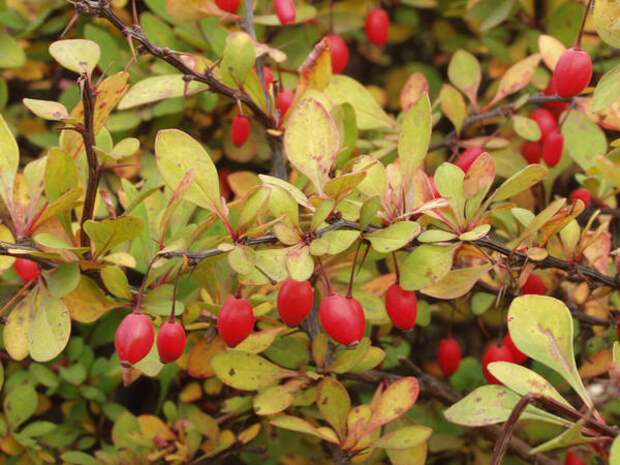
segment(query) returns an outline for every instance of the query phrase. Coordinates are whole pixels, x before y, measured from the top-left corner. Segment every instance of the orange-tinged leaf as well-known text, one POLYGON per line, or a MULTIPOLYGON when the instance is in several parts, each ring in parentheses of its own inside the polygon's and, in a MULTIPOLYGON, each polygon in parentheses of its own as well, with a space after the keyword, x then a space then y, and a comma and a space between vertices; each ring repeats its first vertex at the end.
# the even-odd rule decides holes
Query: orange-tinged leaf
POLYGON ((367 426, 364 431, 367 434, 402 415, 414 405, 419 393, 419 385, 417 379, 412 377, 407 377, 399 380, 390 385, 380 396, 378 399, 373 399, 372 407, 372 416, 367 426))
POLYGON ((115 303, 107 299, 103 291, 97 286, 93 280, 81 274, 79 284, 74 290, 61 299, 62 301, 69 310, 70 315, 73 320, 83 323, 92 323, 109 310, 117 306, 115 303))
POLYGON ((336 438, 315 427, 309 422, 298 417, 287 415, 280 415, 271 419, 270 423, 274 426, 281 428, 306 434, 310 434, 334 443, 338 442, 336 438))
POLYGON ((611 350, 603 350, 590 357, 583 363, 579 369, 579 375, 583 378, 589 378, 602 375, 607 372, 612 361, 612 357, 611 350))
POLYGON ((314 48, 302 65, 299 68, 299 80, 297 84, 296 93, 298 99, 309 89, 314 89, 322 91, 328 86, 332 76, 331 59, 331 54, 329 50, 328 42, 324 37, 314 48))
POLYGON ((532 79, 541 59, 541 54, 533 54, 515 64, 508 69, 501 79, 496 94, 493 98, 482 110, 484 112, 507 96, 519 91, 527 85, 532 79))
POLYGON ((407 80, 401 91, 400 98, 401 109, 405 114, 415 104, 422 95, 429 92, 429 86, 426 77, 420 72, 414 72, 407 80))
POLYGON ((201 385, 197 382, 191 382, 183 387, 179 395, 179 401, 189 403, 195 402, 202 397, 202 390, 201 385))
POLYGON ((142 433, 147 439, 152 440, 157 436, 161 439, 168 441, 174 440, 176 437, 170 429, 159 417, 152 415, 141 415, 137 417, 142 433))
POLYGON ((551 71, 554 71, 557 63, 560 57, 566 49, 563 43, 554 37, 546 34, 541 34, 538 39, 538 44, 540 53, 545 64, 551 71))
POLYGON ((211 360, 213 356, 226 350, 226 346, 223 340, 218 336, 210 340, 207 338, 203 338, 194 345, 188 357, 187 366, 187 370, 190 375, 195 378, 205 378, 214 376, 215 372, 211 366, 211 360))

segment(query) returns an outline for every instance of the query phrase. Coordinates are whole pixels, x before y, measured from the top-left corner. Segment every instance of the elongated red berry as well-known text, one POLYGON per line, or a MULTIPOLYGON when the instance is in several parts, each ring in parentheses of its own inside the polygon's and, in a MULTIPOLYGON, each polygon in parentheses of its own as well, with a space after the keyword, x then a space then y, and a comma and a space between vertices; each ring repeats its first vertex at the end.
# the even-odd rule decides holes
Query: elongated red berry
POLYGON ((564 142, 564 137, 561 133, 556 130, 550 133, 545 139, 543 145, 542 155, 545 162, 548 166, 552 167, 556 165, 561 160, 564 142))
POLYGON ((330 34, 325 37, 329 44, 331 57, 332 69, 333 73, 340 73, 345 69, 349 59, 349 50, 347 44, 341 36, 336 34, 330 34))
POLYGON ((490 384, 501 384, 501 382, 492 375, 487 368, 490 363, 501 361, 510 362, 515 363, 514 357, 509 348, 504 345, 493 344, 488 347, 484 354, 482 359, 483 373, 485 377, 490 384))
POLYGON ((546 292, 546 287, 542 280, 538 275, 530 274, 525 282, 521 288, 522 294, 527 295, 531 294, 538 295, 544 295, 546 292))
POLYGON ((437 355, 438 363, 442 372, 446 376, 450 376, 458 370, 461 360, 461 351, 458 342, 453 338, 444 338, 439 343, 437 355))
POLYGON ((250 123, 248 118, 241 115, 239 115, 234 118, 232 122, 231 133, 231 139, 234 144, 239 147, 245 144, 249 136, 250 132, 250 123))
POLYGON ((415 292, 404 290, 399 284, 395 283, 388 288, 385 297, 385 304, 388 315, 395 326, 402 330, 411 330, 415 324, 417 316, 417 300, 415 292))
POLYGON ((565 460, 565 465, 586 465, 586 463, 581 460, 578 455, 572 452, 568 452, 566 455, 565 460))
POLYGON ((287 89, 282 89, 277 96, 275 105, 280 115, 280 119, 283 119, 295 98, 295 94, 291 90, 287 89))
MULTIPOLYGON (((557 116, 559 116, 562 112, 568 108, 568 102, 546 102, 542 105, 549 110, 557 116)), ((558 96, 556 91, 553 77, 550 78, 546 89, 544 90, 544 94, 550 96, 558 96)))
POLYGON ((252 330, 254 326, 254 318, 252 306, 248 300, 244 298, 231 297, 226 300, 219 313, 217 323, 219 334, 227 345, 233 347, 245 340, 252 330))
POLYGON ((521 154, 526 161, 530 164, 534 164, 539 163, 542 155, 542 146, 539 142, 525 141, 521 148, 521 154))
POLYGON ((574 47, 565 51, 561 56, 556 65, 553 76, 555 88, 558 95, 565 97, 573 97, 581 93, 587 86, 591 80, 592 72, 592 62, 589 54, 579 47, 574 47))
POLYGON ((289 278, 281 285, 277 298, 277 307, 280 318, 284 322, 289 326, 297 326, 303 322, 311 310, 313 302, 313 290, 311 284, 307 281, 297 281, 289 278))
POLYGON ((468 148, 460 155, 455 164, 460 168, 466 173, 474 162, 485 150, 481 147, 477 146, 473 146, 468 148))
POLYGON ((140 361, 148 354, 152 347, 154 340, 154 329, 151 321, 145 314, 134 312, 124 318, 117 329, 115 336, 115 348, 121 362, 125 364, 134 364, 140 361))
POLYGON ((541 133, 541 138, 538 140, 540 141, 544 140, 547 136, 557 128, 557 123, 555 115, 550 111, 544 108, 540 108, 531 112, 530 118, 536 122, 539 128, 541 133))
POLYGON ((591 195, 589 190, 585 188, 578 188, 573 191, 570 195, 569 199, 571 203, 573 203, 578 199, 582 201, 585 204, 586 208, 589 204, 591 200, 591 195))
POLYGON ((290 24, 295 22, 296 16, 296 8, 293 0, 274 0, 274 9, 279 20, 282 25, 290 24))
POLYGON ((157 339, 157 346, 161 362, 166 363, 174 362, 184 353, 186 342, 186 335, 183 327, 178 321, 174 320, 172 321, 166 321, 160 328, 157 339))
POLYGON ((526 361, 528 357, 517 348, 511 338, 510 333, 506 333, 502 341, 502 345, 506 347, 510 350, 512 354, 514 359, 514 363, 521 364, 526 361))
POLYGON ((382 45, 386 43, 388 38, 390 21, 387 12, 382 9, 378 8, 372 10, 367 14, 365 22, 365 29, 368 40, 375 45, 382 45))
POLYGON ((37 263, 31 260, 26 259, 22 258, 16 258, 14 264, 14 268, 17 273, 24 282, 30 281, 38 277, 39 273, 39 267, 37 263))
POLYGON ((237 10, 239 6, 240 2, 240 0, 216 0, 215 2, 218 7, 219 8, 224 11, 230 12, 231 13, 235 13, 237 10))
POLYGON ((365 318, 363 310, 360 303, 355 299, 348 299, 340 294, 334 293, 334 294, 323 297, 319 309, 319 318, 322 326, 331 338, 340 343, 348 346, 359 342, 363 338, 365 327, 365 318))

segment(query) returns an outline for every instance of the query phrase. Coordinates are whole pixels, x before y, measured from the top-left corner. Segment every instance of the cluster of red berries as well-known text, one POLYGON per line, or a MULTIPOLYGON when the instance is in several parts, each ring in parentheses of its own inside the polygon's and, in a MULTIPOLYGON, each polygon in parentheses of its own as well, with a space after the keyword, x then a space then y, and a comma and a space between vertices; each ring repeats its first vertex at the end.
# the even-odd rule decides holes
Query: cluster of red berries
MULTIPOLYGON (((154 338, 154 330, 153 325, 149 317, 142 313, 135 311, 123 318, 116 332, 115 339, 115 348, 122 364, 134 364, 145 358, 153 346, 154 338)), ((177 320, 171 319, 161 325, 157 339, 157 347, 160 359, 164 364, 176 361, 184 353, 186 342, 186 335, 183 327, 177 320)))
POLYGON ((521 153, 525 160, 530 164, 539 163, 542 158, 547 165, 551 167, 555 166, 561 159, 564 143, 564 136, 559 130, 557 123, 557 114, 555 114, 547 108, 540 108, 535 110, 530 114, 530 118, 536 122, 540 130, 541 136, 538 141, 526 141, 521 148, 521 153))

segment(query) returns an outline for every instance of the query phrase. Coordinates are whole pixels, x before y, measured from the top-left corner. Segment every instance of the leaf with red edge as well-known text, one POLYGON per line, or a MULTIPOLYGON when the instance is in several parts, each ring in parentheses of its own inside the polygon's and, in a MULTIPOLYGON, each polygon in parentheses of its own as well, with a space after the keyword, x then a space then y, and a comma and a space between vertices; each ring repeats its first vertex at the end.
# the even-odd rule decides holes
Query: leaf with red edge
POLYGON ((541 59, 541 54, 533 54, 515 64, 508 69, 501 79, 496 93, 492 100, 482 109, 482 112, 486 111, 495 104, 503 99, 507 96, 517 92, 526 86, 532 79, 541 59))
POLYGON ((377 399, 373 399, 371 406, 372 412, 372 416, 368 424, 365 429, 364 433, 368 434, 385 424, 397 418, 407 412, 414 404, 419 394, 419 385, 417 379, 412 377, 405 377, 391 384, 377 399))

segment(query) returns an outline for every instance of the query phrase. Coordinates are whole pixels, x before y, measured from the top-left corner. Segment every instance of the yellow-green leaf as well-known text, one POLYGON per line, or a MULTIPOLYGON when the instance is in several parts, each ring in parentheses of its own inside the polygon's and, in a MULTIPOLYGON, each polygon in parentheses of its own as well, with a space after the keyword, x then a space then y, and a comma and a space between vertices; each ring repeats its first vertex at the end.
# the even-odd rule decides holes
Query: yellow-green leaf
POLYGON ((527 85, 532 79, 541 59, 541 54, 533 54, 520 61, 512 66, 505 72, 500 81, 496 94, 493 98, 481 111, 485 111, 507 96, 519 91, 527 85))
POLYGON ((37 116, 47 120, 60 120, 69 118, 68 112, 65 106, 59 102, 43 100, 24 98, 22 101, 27 108, 37 116))
POLYGON ((13 189, 19 161, 19 150, 15 139, 2 115, 0 115, 0 195, 5 205, 10 206, 13 204, 13 189))
POLYGON ((401 450, 416 447, 428 440, 433 430, 428 427, 420 425, 414 425, 412 426, 407 426, 387 434, 372 443, 372 447, 387 449, 397 449, 401 450))
POLYGON ((477 108, 477 94, 481 79, 481 70, 480 65, 476 57, 466 50, 458 50, 453 56, 448 67, 448 77, 453 84, 466 95, 472 104, 477 108))
POLYGON ((368 240, 376 251, 382 253, 388 253, 399 249, 403 247, 415 238, 420 233, 420 227, 418 223, 411 221, 402 221, 393 224, 388 227, 364 235, 364 238, 368 240))
POLYGON ((53 42, 49 47, 49 51, 53 58, 61 64, 65 68, 80 74, 85 73, 91 74, 98 62, 100 57, 100 49, 96 42, 83 39, 71 39, 67 40, 61 40, 53 42))
POLYGON ((119 110, 126 110, 138 106, 155 102, 166 99, 186 96, 190 96, 206 88, 205 84, 196 81, 186 82, 183 78, 183 74, 172 74, 170 75, 152 76, 139 81, 130 88, 120 101, 118 107, 119 110))
POLYGON ((454 126, 457 133, 459 133, 464 121, 467 116, 467 108, 464 100, 461 94, 452 86, 448 84, 444 84, 441 89, 439 99, 440 97, 440 106, 442 111, 454 126))
POLYGON ((401 264, 401 286, 407 290, 418 290, 439 282, 442 278, 448 274, 452 266, 454 254, 459 245, 457 244, 445 246, 444 245, 424 244, 414 249, 401 264))
POLYGON ((324 418, 335 430, 341 440, 345 438, 346 430, 347 418, 351 405, 349 394, 343 385, 333 377, 325 377, 319 384, 317 388, 317 395, 316 404, 324 418))
POLYGON ((258 355, 239 351, 231 351, 223 353, 219 353, 213 356, 211 363, 217 377, 224 383, 236 389, 245 390, 257 390, 268 386, 279 379, 296 376, 297 372, 280 367, 258 355))
POLYGON ((32 316, 34 312, 33 305, 33 299, 29 297, 23 299, 15 306, 7 317, 7 321, 3 329, 3 340, 6 350, 13 360, 20 361, 27 357, 29 353, 28 344, 28 336, 30 329, 32 320, 32 316))
POLYGON ((445 275, 440 281, 436 283, 421 289, 422 293, 429 296, 444 300, 453 299, 463 296, 471 290, 476 283, 485 273, 489 271, 492 266, 491 264, 482 265, 466 268, 452 270, 445 275))
POLYGON ((544 179, 548 171, 546 167, 537 164, 527 165, 527 166, 513 175, 497 188, 493 195, 493 200, 497 202, 503 200, 507 199, 529 188, 544 179))
POLYGON ((123 216, 119 217, 97 221, 89 220, 84 223, 84 229, 94 244, 97 256, 101 256, 106 252, 120 244, 138 237, 142 232, 144 226, 143 222, 139 218, 130 216, 123 216))
MULTIPOLYGON (((398 153, 403 179, 403 184, 405 188, 409 188, 415 172, 420 166, 426 156, 430 142, 431 130, 431 108, 429 99, 427 94, 423 94, 418 100, 408 111, 403 121, 398 144, 398 153)), ((380 196, 383 192, 377 192, 380 196)))

